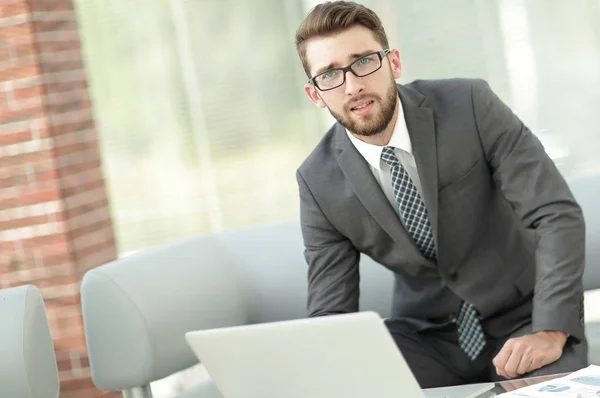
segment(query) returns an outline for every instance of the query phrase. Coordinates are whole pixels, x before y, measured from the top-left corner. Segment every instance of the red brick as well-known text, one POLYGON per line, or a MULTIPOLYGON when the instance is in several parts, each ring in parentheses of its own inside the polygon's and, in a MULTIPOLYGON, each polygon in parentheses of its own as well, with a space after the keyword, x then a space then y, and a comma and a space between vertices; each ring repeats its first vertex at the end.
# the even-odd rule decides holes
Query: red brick
POLYGON ((48 40, 38 41, 38 45, 39 51, 44 53, 51 52, 59 52, 71 50, 80 50, 81 46, 80 39, 75 38, 71 40, 48 40))
POLYGON ((34 31, 33 24, 29 22, 11 25, 0 28, 0 32, 2 32, 2 35, 5 40, 10 40, 16 38, 21 38, 27 36, 32 35, 34 31))
MULTIPOLYGON (((1 168, 7 165, 19 165, 34 164, 43 160, 53 158, 53 153, 52 149, 44 149, 37 152, 19 154, 14 156, 7 156, 0 158, 0 168, 1 168)), ((38 165, 35 166, 38 167, 38 165)))
POLYGON ((18 59, 23 58, 28 58, 37 55, 37 50, 36 45, 33 39, 33 36, 27 36, 28 37, 19 38, 18 42, 14 40, 10 42, 10 46, 14 57, 18 59))
POLYGON ((38 248, 41 256, 45 263, 48 259, 62 258, 63 262, 67 262, 70 261, 69 257, 69 253, 71 249, 69 242, 65 239, 56 238, 51 242, 44 244, 38 244, 38 248))
POLYGON ((73 6, 70 0, 29 0, 30 7, 32 12, 55 11, 68 11, 73 10, 73 6))
POLYGON ((36 286, 39 288, 44 296, 47 288, 64 288, 66 293, 64 294, 69 296, 75 293, 70 287, 75 283, 75 279, 72 275, 65 276, 59 276, 47 278, 45 280, 37 282, 36 286))
POLYGON ((87 89, 88 85, 87 81, 83 80, 79 81, 73 81, 53 83, 49 83, 45 85, 46 92, 49 94, 70 91, 78 90, 87 89))
POLYGON ((2 70, 0 76, 0 81, 9 81, 13 80, 37 76, 40 72, 37 64, 33 62, 27 65, 14 65, 8 68, 2 70))
POLYGON ((0 18, 9 17, 24 14, 29 12, 26 1, 16 1, 14 2, 0 5, 0 18))
POLYGON ((51 133, 54 136, 66 133, 70 133, 78 131, 85 131, 90 129, 94 127, 94 120, 91 118, 86 120, 66 122, 68 123, 53 124, 52 128, 51 133))
POLYGON ((24 250, 31 250, 35 248, 40 247, 62 243, 67 243, 71 240, 66 232, 62 232, 54 234, 45 236, 22 239, 21 242, 24 250))
POLYGON ((108 200, 106 195, 101 195, 93 201, 77 207, 73 207, 68 210, 68 218, 71 218, 80 216, 100 208, 108 206, 108 200))
POLYGON ((105 391, 99 390, 99 395, 94 396, 94 398, 120 398, 122 397, 122 393, 119 391, 105 391))
POLYGON ((15 220, 0 222, 0 230, 6 230, 25 227, 34 225, 45 224, 50 221, 48 215, 40 215, 42 216, 27 217, 15 220))
POLYGON ((41 183, 54 181, 56 182, 58 178, 56 171, 57 170, 51 169, 49 170, 39 170, 35 172, 34 178, 36 182, 41 183))
POLYGON ((15 248, 15 242, 0 241, 0 253, 5 254, 3 253, 12 252, 15 248))
POLYGON ((43 97, 45 93, 44 92, 43 86, 39 85, 23 88, 17 88, 12 90, 12 97, 16 101, 18 101, 35 97, 43 97))
MULTIPOLYGON (((72 264, 66 263, 55 265, 43 263, 41 268, 37 268, 29 269, 27 273, 27 283, 37 284, 39 280, 40 281, 50 278, 59 277, 71 276, 75 277, 72 264)), ((23 280, 24 278, 18 275, 14 276, 19 277, 23 280)))
POLYGON ((64 276, 66 271, 60 269, 63 265, 68 264, 72 264, 73 261, 71 253, 67 251, 59 254, 43 256, 42 261, 44 267, 54 267, 52 266, 58 267, 50 274, 56 276, 64 276))
POLYGON ((89 145, 97 147, 98 144, 96 135, 95 130, 91 129, 86 131, 76 131, 74 132, 61 134, 54 137, 53 147, 57 150, 62 147, 80 143, 86 143, 89 145))
MULTIPOLYGON (((59 296, 52 296, 44 297, 44 300, 47 305, 78 305, 80 302, 80 294, 65 295, 67 294, 59 296)), ((57 342, 60 343, 60 341, 57 342)))
POLYGON ((64 157, 62 157, 58 164, 58 172, 61 177, 65 176, 72 175, 81 171, 86 170, 100 169, 101 165, 98 153, 91 151, 81 152, 76 159, 70 159, 68 155, 64 157))
POLYGON ((0 119, 4 123, 8 123, 17 122, 41 116, 44 112, 43 105, 39 104, 31 108, 11 109, 0 109, 0 119))
POLYGON ((70 316, 68 317, 59 317, 57 320, 57 327, 64 330, 83 329, 83 324, 82 320, 80 316, 70 316))
POLYGON ((95 387, 91 380, 86 378, 87 379, 77 379, 61 381, 60 386, 60 390, 64 392, 81 390, 84 389, 95 388, 95 387))
MULTIPOLYGON (((81 308, 79 304, 68 304, 52 303, 45 306, 48 314, 48 319, 53 321, 53 324, 56 323, 57 319, 64 316, 68 316, 75 315, 79 316, 81 313, 81 308)), ((72 354, 70 351, 66 350, 57 349, 57 359, 62 359, 71 358, 72 354)))
POLYGON ((55 153, 57 157, 66 156, 70 154, 75 154, 88 150, 89 146, 89 144, 85 142, 78 142, 69 145, 65 145, 58 147, 55 148, 55 153))
POLYGON ((75 60, 70 60, 59 62, 41 62, 41 70, 45 73, 54 73, 73 70, 82 70, 84 67, 83 63, 81 59, 75 60))
POLYGON ((61 166, 58 170, 58 172, 61 177, 71 175, 79 172, 82 170, 95 170, 101 168, 101 163, 99 158, 96 155, 94 159, 86 159, 85 163, 77 164, 72 164, 61 166))
POLYGON ((75 13, 73 13, 71 19, 47 20, 36 20, 34 23, 34 28, 36 32, 62 31, 70 30, 77 31, 78 29, 78 25, 75 19, 75 13))
POLYGON ((82 330, 81 336, 72 336, 59 338, 55 339, 55 346, 63 348, 64 347, 68 347, 69 349, 80 350, 85 350, 85 342, 84 335, 82 330))
POLYGON ((67 391, 61 390, 60 398, 114 398, 118 397, 121 398, 122 396, 120 392, 115 392, 109 393, 112 395, 100 395, 100 391, 94 388, 87 388, 74 391, 67 391))
POLYGON ((17 186, 23 183, 22 181, 22 177, 18 177, 11 176, 4 178, 0 178, 0 190, 2 190, 17 186))
POLYGON ((58 359, 57 357, 57 362, 58 370, 59 372, 72 369, 71 368, 71 363, 70 358, 66 358, 58 359))
POLYGON ((73 112, 73 110, 83 111, 84 110, 89 110, 91 115, 87 118, 92 120, 91 102, 87 96, 72 96, 62 95, 64 96, 56 95, 52 95, 52 102, 47 102, 47 108, 50 114, 55 115, 67 114, 73 112))
POLYGON ((0 134, 0 146, 8 145, 26 141, 30 141, 32 138, 32 133, 28 128, 23 130, 10 132, 6 131, 2 131, 0 134))
POLYGON ((80 228, 74 229, 70 231, 70 237, 75 238, 81 237, 94 232, 101 229, 106 228, 112 227, 111 221, 106 219, 104 220, 97 220, 90 224, 80 228))
POLYGON ((98 188, 102 188, 105 184, 99 179, 87 181, 81 183, 68 186, 61 184, 62 192, 65 197, 69 197, 94 190, 98 188))
POLYGON ((27 205, 41 203, 45 202, 58 200, 61 198, 59 190, 57 189, 48 188, 48 189, 37 191, 39 192, 24 193, 20 199, 20 201, 23 205, 27 205))
MULTIPOLYGON (((114 255, 115 253, 114 246, 115 248, 115 242, 113 237, 110 237, 109 240, 104 241, 89 247, 76 251, 76 255, 78 260, 76 265, 80 266, 84 263, 86 258, 98 253, 106 253, 108 258, 107 261, 111 261, 115 259, 114 255)), ((93 264, 97 266, 102 264, 93 264)), ((108 231, 112 232, 112 228, 108 231)))
MULTIPOLYGON (((13 62, 15 61, 12 59, 12 54, 6 42, 4 43, 0 42, 0 66, 2 66, 4 63, 13 62)), ((0 68, 1 71, 1 67, 0 68)))

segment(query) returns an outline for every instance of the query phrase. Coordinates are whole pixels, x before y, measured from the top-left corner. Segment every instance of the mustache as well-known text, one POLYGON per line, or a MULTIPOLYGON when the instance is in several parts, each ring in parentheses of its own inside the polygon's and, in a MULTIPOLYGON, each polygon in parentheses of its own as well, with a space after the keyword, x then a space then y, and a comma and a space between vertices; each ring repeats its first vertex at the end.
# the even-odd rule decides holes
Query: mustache
POLYGON ((378 95, 374 94, 363 94, 346 103, 345 108, 348 112, 349 111, 358 103, 364 100, 370 100, 377 101, 375 100, 381 101, 381 99, 378 95))

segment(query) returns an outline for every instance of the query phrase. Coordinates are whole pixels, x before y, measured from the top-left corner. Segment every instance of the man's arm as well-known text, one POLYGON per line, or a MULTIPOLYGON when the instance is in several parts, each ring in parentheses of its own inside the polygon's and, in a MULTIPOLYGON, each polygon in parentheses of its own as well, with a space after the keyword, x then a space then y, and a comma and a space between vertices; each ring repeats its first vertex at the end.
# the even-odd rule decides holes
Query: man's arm
POLYGON ((302 232, 305 246, 305 257, 308 264, 308 310, 309 316, 315 316, 354 312, 358 311, 359 287, 359 254, 350 241, 336 230, 325 217, 299 170, 297 175, 300 197, 300 215, 302 232))
MULTIPOLYGON (((504 376, 511 377, 519 373, 516 368, 531 370, 556 360, 549 357, 542 359, 539 355, 535 361, 523 353, 527 350, 536 351, 530 347, 558 347, 558 358, 567 335, 583 338, 583 329, 580 323, 580 315, 583 291, 582 280, 585 252, 585 227, 582 212, 571 193, 565 181, 537 138, 532 133, 492 91, 487 83, 477 79, 472 86, 473 107, 482 146, 496 182, 502 193, 522 221, 523 225, 535 234, 536 247, 535 252, 536 279, 533 302, 532 325, 533 338, 525 336, 523 341, 517 341, 518 350, 514 349, 515 341, 509 340, 494 362, 504 376), (515 359, 511 352, 523 355, 520 365, 515 359), (511 368, 507 373, 502 367, 511 368), (532 363, 528 366, 524 363, 528 361, 532 363)), ((550 350, 539 348, 546 353, 550 350)))
POLYGON ((585 228, 582 212, 571 193, 565 181, 537 138, 532 133, 492 91, 484 81, 476 80, 472 87, 473 106, 482 146, 494 174, 494 178, 504 196, 522 220, 524 226, 535 233, 536 247, 536 281, 533 303, 533 332, 547 330, 561 331, 577 337, 583 337, 579 321, 581 298, 583 293, 582 276, 584 270, 585 228))

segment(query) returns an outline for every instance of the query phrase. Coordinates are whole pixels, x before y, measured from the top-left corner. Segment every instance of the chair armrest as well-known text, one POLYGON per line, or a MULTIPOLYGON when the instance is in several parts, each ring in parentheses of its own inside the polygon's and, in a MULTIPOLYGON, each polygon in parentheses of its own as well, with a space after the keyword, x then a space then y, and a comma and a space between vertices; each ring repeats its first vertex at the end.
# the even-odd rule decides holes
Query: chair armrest
POLYGON ((59 393, 59 380, 55 353, 44 304, 40 291, 34 285, 25 285, 17 287, 9 288, 0 290, 0 396, 7 397, 56 398, 59 393))
POLYGON ((236 276, 234 260, 212 235, 204 235, 158 247, 116 260, 87 272, 82 280, 81 299, 85 334, 89 355, 92 379, 95 385, 105 390, 122 390, 147 384, 193 365, 198 361, 185 341, 184 334, 188 331, 245 324, 247 319, 243 289, 236 276))

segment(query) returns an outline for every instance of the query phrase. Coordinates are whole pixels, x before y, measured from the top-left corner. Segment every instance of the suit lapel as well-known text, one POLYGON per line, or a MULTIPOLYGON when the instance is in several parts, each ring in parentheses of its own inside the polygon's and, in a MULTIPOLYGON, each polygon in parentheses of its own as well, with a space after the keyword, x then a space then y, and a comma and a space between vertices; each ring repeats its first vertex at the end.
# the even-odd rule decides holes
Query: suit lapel
POLYGON ((438 217, 438 162, 436 142, 435 127, 432 109, 421 106, 425 99, 421 94, 407 87, 398 85, 398 87, 414 155, 423 192, 423 200, 427 209, 434 239, 437 247, 438 217))
MULTIPOLYGON (((352 186, 358 198, 373 217, 386 232, 399 244, 404 247, 408 247, 414 254, 422 257, 419 249, 412 238, 408 234, 373 175, 367 163, 347 136, 344 128, 338 122, 335 127, 336 147, 342 151, 337 161, 342 171, 352 186)), ((434 123, 432 109, 419 107, 426 97, 407 87, 398 85, 398 89, 410 138, 423 192, 423 198, 430 220, 433 236, 437 246, 438 182, 437 157, 434 123)))
POLYGON ((374 177, 367 163, 354 146, 346 135, 345 130, 338 124, 336 133, 338 136, 339 141, 343 141, 343 136, 348 141, 343 143, 344 148, 338 159, 338 163, 347 180, 351 183, 353 189, 359 199, 371 215, 393 240, 402 246, 410 248, 414 255, 420 256, 420 250, 404 228, 396 212, 393 208, 374 177))

